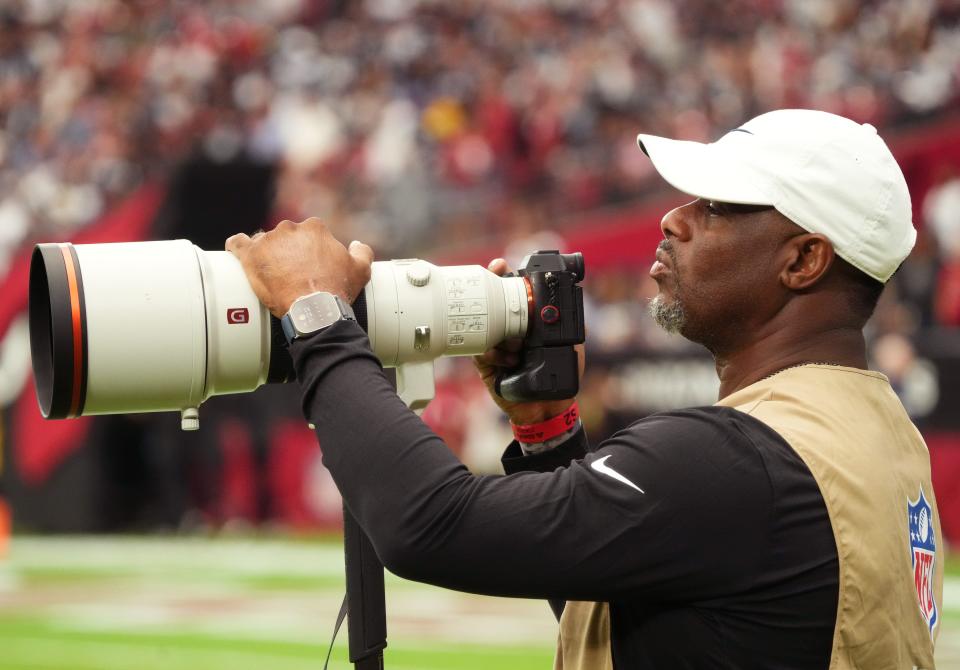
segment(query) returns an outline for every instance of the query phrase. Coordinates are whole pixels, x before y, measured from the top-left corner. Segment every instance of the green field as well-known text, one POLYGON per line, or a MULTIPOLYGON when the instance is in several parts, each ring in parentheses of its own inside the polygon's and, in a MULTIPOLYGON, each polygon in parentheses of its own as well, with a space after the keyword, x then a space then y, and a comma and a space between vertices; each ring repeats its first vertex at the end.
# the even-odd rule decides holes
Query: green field
MULTIPOLYGON (((337 541, 246 540, 158 538, 14 538, 8 563, 0 572, 0 670, 68 669, 73 670, 220 670, 264 669, 291 670, 322 669, 343 592, 343 555, 337 541)), ((388 641, 384 665, 391 670, 471 670, 485 668, 518 669, 551 667, 556 627, 546 603, 478 597, 416 584, 387 575, 388 641)), ((347 662, 346 633, 341 630, 329 667, 342 670, 353 667, 347 662)))
MULTIPOLYGON (((315 540, 167 538, 30 538, 14 538, 9 559, 0 570, 0 669, 5 670, 178 670, 321 669, 343 591, 341 548, 334 541, 315 540)), ((429 587, 387 576, 389 645, 384 658, 387 670, 550 669, 557 625, 544 602, 477 597, 429 587)), ((938 651, 938 668, 960 668, 960 563, 948 563, 945 612, 938 651)), ((345 629, 334 649, 330 668, 348 670, 345 629)))

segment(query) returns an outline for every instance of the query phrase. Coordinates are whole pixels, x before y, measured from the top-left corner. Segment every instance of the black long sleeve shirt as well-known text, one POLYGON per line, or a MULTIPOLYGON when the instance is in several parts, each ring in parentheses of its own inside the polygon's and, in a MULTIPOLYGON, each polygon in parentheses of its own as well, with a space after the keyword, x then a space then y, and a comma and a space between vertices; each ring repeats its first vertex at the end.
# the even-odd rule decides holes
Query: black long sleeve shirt
POLYGON ((609 602, 612 652, 615 668, 826 668, 829 661, 838 590, 837 554, 826 508, 812 474, 786 442, 766 425, 731 408, 703 407, 645 417, 591 450, 582 430, 552 451, 525 457, 514 442, 503 457, 506 476, 472 474, 431 430, 397 398, 359 325, 342 322, 291 346, 307 418, 314 423, 324 459, 348 507, 372 541, 386 567, 400 576, 459 590, 500 596, 609 602))

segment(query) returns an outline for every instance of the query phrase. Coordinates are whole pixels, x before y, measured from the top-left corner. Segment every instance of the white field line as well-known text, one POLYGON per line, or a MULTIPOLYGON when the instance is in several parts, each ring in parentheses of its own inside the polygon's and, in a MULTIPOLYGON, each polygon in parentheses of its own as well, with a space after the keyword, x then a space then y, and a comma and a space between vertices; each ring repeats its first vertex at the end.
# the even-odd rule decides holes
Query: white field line
MULTIPOLYGON (((279 539, 254 539, 179 537, 30 537, 16 536, 11 543, 7 568, 15 577, 18 569, 75 572, 85 572, 98 575, 129 576, 137 578, 174 577, 178 580, 203 581, 228 581, 252 577, 317 578, 344 580, 344 556, 342 545, 317 542, 301 542, 279 539)), ((412 584, 386 571, 385 578, 387 584, 402 587, 412 584)))
POLYGON ((166 537, 146 538, 113 538, 91 537, 70 538, 18 537, 10 543, 9 563, 15 570, 19 566, 45 569, 82 570, 125 573, 151 573, 204 572, 248 576, 280 575, 287 576, 342 576, 344 567, 343 549, 336 545, 267 539, 261 540, 166 537))
MULTIPOLYGON (((249 639, 306 644, 327 644, 340 602, 339 596, 328 593, 309 593, 294 597, 239 596, 211 601, 208 594, 188 596, 181 591, 177 593, 157 594, 104 592, 65 602, 48 603, 31 609, 30 615, 39 615, 53 628, 64 631, 210 635, 227 639, 249 639)), ((556 623, 544 602, 483 598, 423 587, 415 590, 386 591, 389 637, 405 643, 494 644, 501 646, 552 646, 556 633, 556 623)))

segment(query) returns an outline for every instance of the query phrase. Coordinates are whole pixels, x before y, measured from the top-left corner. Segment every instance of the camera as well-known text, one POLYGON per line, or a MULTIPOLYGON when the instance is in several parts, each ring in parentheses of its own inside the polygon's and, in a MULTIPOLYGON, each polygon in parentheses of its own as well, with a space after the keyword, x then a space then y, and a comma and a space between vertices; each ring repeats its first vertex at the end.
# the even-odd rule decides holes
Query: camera
POLYGON ((579 386, 578 358, 574 346, 585 341, 582 289, 578 284, 584 279, 585 269, 582 253, 562 254, 555 250, 539 251, 524 258, 515 274, 507 275, 522 277, 530 293, 530 313, 519 368, 500 374, 496 381, 496 392, 507 400, 522 401, 534 398, 544 400, 563 399, 575 396, 579 386))
MULTIPOLYGON (((279 321, 257 300, 237 259, 227 251, 203 251, 187 240, 79 245, 65 243, 36 245, 31 259, 29 313, 31 353, 38 402, 44 418, 56 419, 99 414, 178 411, 185 431, 198 428, 199 406, 210 396, 253 391, 263 384, 292 381, 293 369, 279 321)), ((506 399, 520 401, 572 397, 579 390, 575 345, 583 342, 582 255, 540 250, 524 259, 516 273, 500 278, 479 265, 437 266, 417 258, 373 262, 371 279, 353 305, 359 323, 367 333, 374 353, 385 367, 396 367, 398 394, 414 409, 422 409, 433 396, 433 361, 440 356, 477 355, 511 337, 525 340, 520 366, 499 376, 496 389, 506 399)))

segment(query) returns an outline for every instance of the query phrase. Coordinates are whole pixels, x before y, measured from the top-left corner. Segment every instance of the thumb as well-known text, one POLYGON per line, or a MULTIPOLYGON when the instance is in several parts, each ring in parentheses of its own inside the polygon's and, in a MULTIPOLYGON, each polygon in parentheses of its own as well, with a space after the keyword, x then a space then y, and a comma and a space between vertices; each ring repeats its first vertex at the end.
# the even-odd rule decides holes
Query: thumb
POLYGON ((506 260, 502 258, 497 258, 490 261, 487 268, 496 275, 501 276, 508 273, 509 268, 506 260))
POLYGON ((348 252, 352 258, 355 268, 361 271, 366 281, 369 280, 370 272, 370 266, 374 258, 374 253, 370 246, 356 240, 351 242, 348 248, 348 252))
POLYGON ((247 247, 251 241, 249 237, 243 233, 238 233, 227 239, 225 243, 225 250, 236 254, 247 247))

